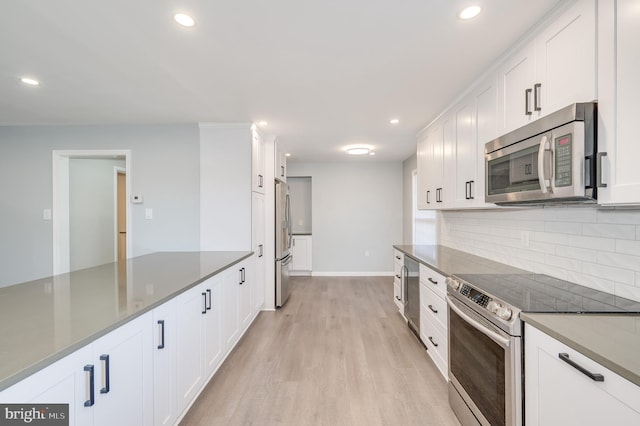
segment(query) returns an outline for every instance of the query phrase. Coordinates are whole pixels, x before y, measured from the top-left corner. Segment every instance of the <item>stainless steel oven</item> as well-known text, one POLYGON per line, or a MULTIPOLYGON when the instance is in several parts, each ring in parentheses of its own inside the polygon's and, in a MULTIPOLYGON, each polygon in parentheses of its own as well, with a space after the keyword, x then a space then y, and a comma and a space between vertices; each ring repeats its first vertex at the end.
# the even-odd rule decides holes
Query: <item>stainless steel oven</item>
POLYGON ((520 321, 517 314, 506 303, 490 297, 459 281, 448 279, 448 292, 447 297, 448 313, 449 401, 452 408, 463 425, 522 425, 522 342, 520 321), (514 318, 517 323, 516 327, 511 327, 514 318))
POLYGON ((409 327, 418 338, 420 341, 420 294, 419 271, 419 263, 405 254, 404 259, 404 281, 403 285, 405 289, 405 315, 409 327))

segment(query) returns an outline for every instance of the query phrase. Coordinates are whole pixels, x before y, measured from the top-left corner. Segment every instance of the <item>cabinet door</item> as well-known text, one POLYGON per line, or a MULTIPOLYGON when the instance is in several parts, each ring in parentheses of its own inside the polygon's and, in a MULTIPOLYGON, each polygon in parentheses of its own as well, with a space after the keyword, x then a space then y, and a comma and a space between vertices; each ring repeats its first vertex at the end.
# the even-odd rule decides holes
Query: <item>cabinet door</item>
POLYGON ((430 164, 433 157, 433 147, 429 140, 429 129, 427 129, 417 136, 417 171, 418 175, 417 182, 417 205, 418 209, 426 210, 432 208, 430 205, 432 193, 429 193, 430 189, 429 185, 431 170, 430 164))
POLYGON ((224 352, 226 353, 235 343, 239 335, 239 302, 238 304, 240 273, 236 265, 223 272, 222 297, 222 331, 224 352))
POLYGON ((311 249, 310 245, 311 239, 307 236, 302 236, 298 235, 293 237, 292 256, 292 263, 291 270, 296 271, 311 271, 310 258, 310 251, 311 249))
POLYGON ((637 160, 640 156, 640 145, 637 141, 637 118, 640 114, 640 104, 637 100, 640 92, 640 83, 637 78, 640 73, 640 56, 637 52, 640 38, 640 14, 637 13, 638 3, 632 0, 613 0, 609 2, 599 2, 598 51, 598 108, 601 121, 598 126, 598 150, 607 155, 603 159, 603 181, 608 186, 598 188, 598 202, 605 205, 626 204, 640 204, 640 169, 637 165, 637 160))
POLYGON ((154 309, 152 325, 154 329, 153 334, 153 373, 154 419, 154 425, 173 425, 177 420, 176 397, 176 380, 177 328, 176 299, 173 299, 154 309))
POLYGON ((498 133, 502 134, 507 133, 528 123, 539 116, 539 113, 533 111, 533 87, 535 80, 535 43, 533 41, 508 59, 498 72, 499 86, 498 85, 499 101, 498 108, 499 112, 498 133))
POLYGON ((202 316, 204 323, 202 330, 203 351, 203 357, 205 373, 205 377, 209 377, 217 368, 221 361, 223 354, 221 329, 222 331, 222 277, 220 274, 210 278, 203 283, 202 287, 207 296, 208 302, 206 309, 206 314, 202 316))
POLYGON ((474 201, 473 186, 477 180, 477 147, 475 127, 475 100, 473 96, 469 96, 460 103, 455 109, 455 131, 456 161, 456 176, 454 193, 456 205, 463 206, 468 205, 472 205, 474 201))
POLYGON ((92 356, 91 345, 80 349, 30 376, 0 393, 0 400, 4 403, 25 403, 29 402, 34 404, 57 403, 69 404, 69 425, 88 425, 93 423, 93 407, 85 407, 83 403, 91 398, 88 392, 88 384, 89 378, 88 373, 84 371, 84 366, 90 363, 92 356))
POLYGON ((252 142, 252 191, 264 193, 265 179, 265 171, 264 141, 257 129, 253 127, 251 132, 252 142))
POLYGON ((201 284, 177 296, 176 300, 177 320, 177 409, 179 415, 195 397, 203 385, 205 378, 202 359, 203 347, 203 332, 204 322, 202 318, 206 313, 208 297, 201 284))
POLYGON ((265 235, 265 200, 264 195, 260 194, 254 193, 252 207, 252 216, 253 214, 252 226, 253 248, 256 268, 255 273, 254 295, 253 300, 255 310, 257 311, 261 309, 264 303, 265 271, 265 259, 264 255, 265 235))
POLYGON ((455 116, 453 113, 446 115, 443 119, 441 143, 436 142, 434 149, 434 162, 440 165, 440 169, 436 178, 436 183, 439 179, 439 183, 436 188, 436 207, 441 208, 445 208, 454 207, 455 201, 456 172, 457 168, 456 163, 455 116))
POLYGON ((253 274, 254 270, 251 262, 254 258, 250 258, 239 264, 237 269, 238 279, 238 304, 239 308, 238 313, 238 321, 241 332, 243 332, 249 324, 252 318, 253 308, 252 298, 253 294, 253 274))
POLYGON ((485 196, 485 161, 484 150, 485 144, 498 136, 496 131, 497 117, 497 90, 495 78, 491 78, 484 83, 480 85, 475 95, 476 107, 475 126, 476 124, 476 181, 470 185, 472 195, 477 206, 492 206, 484 202, 485 196))
POLYGON ((588 102, 596 99, 596 22, 596 4, 594 0, 580 0, 556 20, 536 38, 536 82, 539 86, 535 87, 534 102, 537 97, 537 106, 540 110, 540 115, 547 115, 575 102, 588 102))
POLYGON ((93 344, 93 355, 96 366, 96 387, 94 411, 94 425, 153 425, 153 370, 152 333, 151 329, 152 313, 150 312, 129 322, 97 340, 93 344))
POLYGON ((585 356, 527 324, 525 331, 525 412, 527 425, 562 425, 599 426, 613 423, 617 425, 640 425, 640 392, 639 387, 624 379, 585 356), (596 382, 558 357, 562 353, 567 354, 570 360, 594 373, 603 374, 604 382, 596 382))

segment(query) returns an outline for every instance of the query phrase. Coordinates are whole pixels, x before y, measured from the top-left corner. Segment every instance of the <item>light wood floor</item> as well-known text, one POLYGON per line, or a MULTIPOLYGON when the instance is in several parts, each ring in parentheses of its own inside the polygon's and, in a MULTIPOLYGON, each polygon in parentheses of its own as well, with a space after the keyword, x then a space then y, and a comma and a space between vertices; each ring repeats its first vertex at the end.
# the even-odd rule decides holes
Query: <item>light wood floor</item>
POLYGON ((420 425, 459 425, 448 404, 446 382, 411 332, 393 304, 392 277, 293 277, 291 297, 283 308, 275 312, 262 312, 221 367, 182 421, 180 425, 420 425))

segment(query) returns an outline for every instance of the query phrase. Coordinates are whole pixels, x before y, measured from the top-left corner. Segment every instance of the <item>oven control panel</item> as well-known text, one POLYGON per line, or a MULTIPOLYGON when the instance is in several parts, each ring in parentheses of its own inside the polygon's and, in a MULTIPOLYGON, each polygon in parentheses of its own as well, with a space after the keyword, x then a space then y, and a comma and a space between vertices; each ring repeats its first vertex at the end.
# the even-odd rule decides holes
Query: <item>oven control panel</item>
POLYGON ((513 310, 508 306, 502 302, 491 297, 478 290, 466 283, 449 277, 446 282, 451 291, 455 292, 478 305, 497 317, 503 320, 508 321, 512 319, 513 315, 513 310))

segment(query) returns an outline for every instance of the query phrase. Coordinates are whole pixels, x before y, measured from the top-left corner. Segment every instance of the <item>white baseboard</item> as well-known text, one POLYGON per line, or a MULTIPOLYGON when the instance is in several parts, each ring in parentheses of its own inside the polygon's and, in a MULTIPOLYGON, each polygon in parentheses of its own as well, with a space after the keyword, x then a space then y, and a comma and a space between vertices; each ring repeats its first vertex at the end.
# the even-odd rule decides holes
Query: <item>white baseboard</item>
POLYGON ((313 271, 311 276, 345 276, 349 277, 368 276, 393 276, 395 273, 387 271, 377 272, 373 272, 369 271, 365 272, 343 271, 333 272, 317 271, 313 271))
POLYGON ((290 271, 289 274, 291 276, 312 276, 312 271, 290 271))

